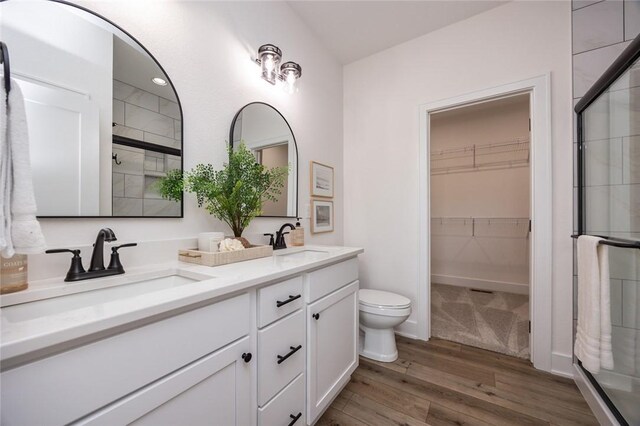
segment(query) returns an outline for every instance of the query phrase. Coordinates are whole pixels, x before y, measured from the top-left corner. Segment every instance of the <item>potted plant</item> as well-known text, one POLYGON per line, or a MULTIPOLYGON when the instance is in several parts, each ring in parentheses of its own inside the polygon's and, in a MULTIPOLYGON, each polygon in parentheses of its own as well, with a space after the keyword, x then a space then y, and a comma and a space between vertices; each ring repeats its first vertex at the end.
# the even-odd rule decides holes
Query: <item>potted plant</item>
POLYGON ((269 169, 263 165, 256 162, 254 155, 242 142, 236 149, 228 145, 228 161, 221 170, 216 170, 212 164, 198 164, 193 170, 183 172, 177 169, 169 171, 166 177, 159 180, 158 189, 163 198, 179 201, 182 197, 183 191, 195 193, 199 207, 204 206, 209 213, 229 225, 236 238, 240 239, 244 230, 254 218, 262 213, 262 205, 264 200, 276 201, 282 190, 289 171, 287 167, 277 167, 269 169))

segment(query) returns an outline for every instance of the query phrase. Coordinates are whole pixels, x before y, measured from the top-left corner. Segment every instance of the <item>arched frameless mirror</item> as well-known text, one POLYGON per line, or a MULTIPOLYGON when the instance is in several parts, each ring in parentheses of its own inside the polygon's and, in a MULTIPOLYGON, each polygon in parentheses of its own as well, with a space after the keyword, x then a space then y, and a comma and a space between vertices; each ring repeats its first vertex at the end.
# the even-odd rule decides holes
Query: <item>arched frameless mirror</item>
POLYGON ((10 1, 0 2, 0 35, 9 48, 11 59, 11 74, 24 94, 29 136, 34 189, 40 217, 182 217, 182 203, 162 199, 154 185, 169 169, 182 169, 182 111, 178 97, 170 80, 160 65, 143 46, 115 24, 85 9, 60 1, 10 1))
POLYGON ((244 143, 254 154, 257 162, 269 168, 283 166, 290 166, 289 174, 279 199, 275 202, 265 201, 263 205, 263 217, 298 217, 298 155, 296 141, 290 126, 282 114, 272 106, 261 102, 254 102, 245 106, 236 114, 231 125, 229 140, 233 147, 237 147, 240 143, 244 143))

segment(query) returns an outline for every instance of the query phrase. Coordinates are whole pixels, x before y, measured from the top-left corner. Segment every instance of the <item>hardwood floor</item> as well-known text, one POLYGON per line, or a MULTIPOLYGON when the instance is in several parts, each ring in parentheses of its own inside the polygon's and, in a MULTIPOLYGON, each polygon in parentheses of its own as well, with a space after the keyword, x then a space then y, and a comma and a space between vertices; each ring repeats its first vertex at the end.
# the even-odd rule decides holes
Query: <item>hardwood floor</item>
POLYGON ((399 359, 393 363, 382 363, 360 358, 360 366, 354 373, 350 382, 325 413, 316 425, 400 425, 414 426, 432 425, 599 425, 572 380, 535 370, 528 361, 443 340, 434 339, 426 342, 397 337, 399 359))

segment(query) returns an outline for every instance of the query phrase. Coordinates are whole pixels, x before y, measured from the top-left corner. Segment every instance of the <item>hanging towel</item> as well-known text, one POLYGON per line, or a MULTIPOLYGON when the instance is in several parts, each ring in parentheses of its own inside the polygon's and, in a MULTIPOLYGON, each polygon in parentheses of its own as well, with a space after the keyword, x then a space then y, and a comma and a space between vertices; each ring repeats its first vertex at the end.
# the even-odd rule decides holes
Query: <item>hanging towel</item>
MULTIPOLYGON (((29 143, 24 102, 20 88, 15 80, 11 80, 11 90, 8 96, 8 102, 0 113, 3 118, 2 133, 3 139, 0 152, 0 162, 2 169, 0 176, 0 203, 2 203, 2 231, 0 231, 0 248, 4 257, 10 257, 16 254, 32 254, 44 252, 46 245, 39 223, 36 218, 37 209, 34 195, 29 152, 29 143)), ((1 83, 2 99, 6 98, 5 86, 1 83)))
POLYGON ((600 243, 601 238, 589 236, 579 236, 577 244, 578 272, 578 318, 576 338, 574 350, 577 358, 581 361, 584 368, 595 374, 599 372, 601 367, 607 369, 613 369, 613 358, 611 342, 611 336, 612 330, 610 309, 610 291, 608 247, 600 243))

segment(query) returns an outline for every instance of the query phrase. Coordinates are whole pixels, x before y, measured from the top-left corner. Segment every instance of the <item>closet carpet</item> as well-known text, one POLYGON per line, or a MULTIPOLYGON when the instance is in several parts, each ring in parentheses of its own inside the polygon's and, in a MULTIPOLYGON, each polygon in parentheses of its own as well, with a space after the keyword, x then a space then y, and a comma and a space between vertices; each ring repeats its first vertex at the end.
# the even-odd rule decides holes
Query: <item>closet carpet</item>
POLYGON ((523 295, 501 292, 495 292, 489 293, 474 291, 467 288, 447 285, 431 284, 431 335, 435 337, 513 356, 526 359, 530 359, 529 340, 529 299, 527 295, 523 295))

